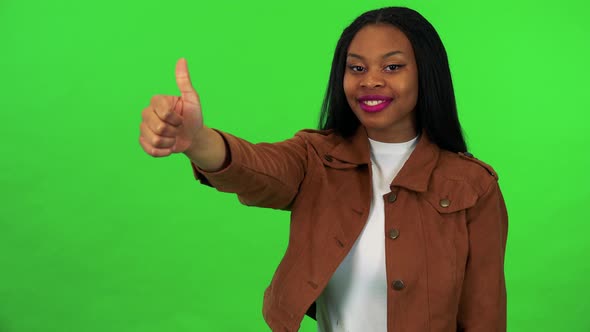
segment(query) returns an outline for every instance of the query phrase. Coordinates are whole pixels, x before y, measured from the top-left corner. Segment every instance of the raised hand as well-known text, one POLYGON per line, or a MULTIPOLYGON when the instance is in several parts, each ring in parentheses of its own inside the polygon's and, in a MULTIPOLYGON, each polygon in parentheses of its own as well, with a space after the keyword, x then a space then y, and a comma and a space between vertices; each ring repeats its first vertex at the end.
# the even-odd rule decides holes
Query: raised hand
POLYGON ((194 138, 204 127, 199 97, 192 85, 188 71, 186 59, 178 59, 175 71, 177 85, 181 93, 180 97, 176 96, 158 95, 152 97, 150 104, 142 112, 142 121, 140 127, 140 144, 145 152, 154 157, 163 157, 171 154, 185 152, 194 142, 194 138))

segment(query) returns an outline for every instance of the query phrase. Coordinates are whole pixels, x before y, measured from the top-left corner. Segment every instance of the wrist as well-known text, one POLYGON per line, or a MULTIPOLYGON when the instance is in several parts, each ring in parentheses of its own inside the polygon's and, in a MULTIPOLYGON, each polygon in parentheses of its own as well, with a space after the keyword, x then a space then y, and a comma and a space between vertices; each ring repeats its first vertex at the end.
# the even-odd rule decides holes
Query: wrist
POLYGON ((230 159, 229 150, 227 143, 220 133, 208 127, 202 127, 195 135, 189 148, 184 153, 191 161, 195 165, 202 170, 211 172, 220 170, 228 164, 230 159))
POLYGON ((202 153, 203 148, 207 146, 206 139, 206 131, 211 129, 204 126, 197 130, 191 141, 191 143, 187 149, 183 152, 191 161, 195 161, 199 159, 199 157, 202 153))

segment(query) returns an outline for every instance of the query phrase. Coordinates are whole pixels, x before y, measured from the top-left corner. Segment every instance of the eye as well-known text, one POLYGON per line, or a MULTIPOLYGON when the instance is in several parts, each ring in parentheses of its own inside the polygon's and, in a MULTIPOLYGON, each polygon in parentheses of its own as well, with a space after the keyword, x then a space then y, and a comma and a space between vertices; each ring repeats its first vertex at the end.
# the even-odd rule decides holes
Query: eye
POLYGON ((385 67, 386 72, 387 71, 396 71, 400 69, 400 68, 404 66, 402 65, 392 64, 385 67))
POLYGON ((348 67, 351 71, 356 72, 362 72, 364 71, 364 67, 356 65, 349 65, 348 67))

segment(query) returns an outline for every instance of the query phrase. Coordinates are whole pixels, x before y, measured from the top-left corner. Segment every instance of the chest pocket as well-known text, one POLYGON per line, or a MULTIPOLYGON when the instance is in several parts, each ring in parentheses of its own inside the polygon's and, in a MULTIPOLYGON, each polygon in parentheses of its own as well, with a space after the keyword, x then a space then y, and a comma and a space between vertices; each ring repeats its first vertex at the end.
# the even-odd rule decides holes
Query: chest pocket
POLYGON ((422 194, 424 200, 436 210, 440 214, 447 214, 456 212, 467 209, 474 206, 477 201, 478 196, 474 188, 465 182, 463 181, 448 179, 439 179, 432 182, 428 191, 422 194))

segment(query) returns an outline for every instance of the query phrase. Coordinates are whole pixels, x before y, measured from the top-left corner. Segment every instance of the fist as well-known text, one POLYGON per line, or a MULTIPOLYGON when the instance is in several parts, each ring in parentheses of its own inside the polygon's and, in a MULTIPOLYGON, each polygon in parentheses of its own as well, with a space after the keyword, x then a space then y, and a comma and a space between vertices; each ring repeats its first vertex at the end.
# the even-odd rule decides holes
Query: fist
POLYGON ((149 105, 142 112, 142 121, 140 125, 140 145, 146 153, 154 157, 163 157, 175 153, 181 153, 189 149, 195 136, 203 127, 203 119, 199 97, 192 85, 188 71, 186 59, 181 59, 177 61, 175 72, 177 85, 180 91, 180 97, 176 96, 157 95, 152 97, 149 105))

